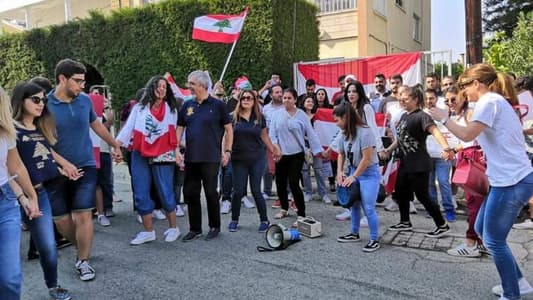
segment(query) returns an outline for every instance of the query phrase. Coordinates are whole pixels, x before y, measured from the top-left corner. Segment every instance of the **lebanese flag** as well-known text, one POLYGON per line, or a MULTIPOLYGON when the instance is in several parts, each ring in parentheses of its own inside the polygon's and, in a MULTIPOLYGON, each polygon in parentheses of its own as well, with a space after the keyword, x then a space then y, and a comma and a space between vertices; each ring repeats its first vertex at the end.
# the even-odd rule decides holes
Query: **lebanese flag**
MULTIPOLYGON (((94 110, 98 120, 101 122, 102 120, 104 109, 104 96, 97 94, 88 94, 89 97, 92 103, 93 109, 94 110)), ((99 169, 100 167, 100 150, 101 138, 90 128, 90 136, 93 147, 93 153, 96 163, 96 168, 99 169)))
MULTIPOLYGON (((340 129, 337 125, 333 117, 333 109, 319 108, 316 112, 314 116, 314 128, 320 142, 324 149, 327 149, 332 143, 337 135, 340 134, 340 129)), ((330 158, 336 161, 337 157, 336 149, 331 149, 335 151, 333 151, 330 158)))
POLYGON ((395 188, 395 186, 397 178, 399 165, 399 161, 392 158, 387 164, 386 168, 384 170, 382 178, 382 183, 384 186, 385 191, 387 195, 388 195, 392 194, 395 188))
POLYGON ((172 76, 169 72, 164 73, 164 78, 168 81, 173 92, 175 98, 180 98, 185 100, 191 96, 191 92, 187 89, 183 89, 178 86, 172 76))
POLYGON ((375 90, 374 83, 374 76, 380 72, 388 79, 392 75, 397 74, 401 74, 403 78, 403 84, 411 86, 421 82, 421 52, 414 52, 410 53, 404 53, 370 57, 359 59, 347 59, 324 62, 304 62, 296 64, 296 75, 297 89, 300 94, 306 92, 305 83, 307 79, 314 79, 316 83, 316 88, 325 88, 331 101, 334 93, 339 91, 337 79, 341 75, 355 75, 356 79, 362 83, 366 93, 369 94, 375 90))
POLYGON ((248 12, 248 7, 246 7, 245 11, 238 15, 206 15, 195 18, 193 28, 192 39, 215 43, 225 43, 230 44, 236 42, 238 39, 244 24, 245 19, 248 12))

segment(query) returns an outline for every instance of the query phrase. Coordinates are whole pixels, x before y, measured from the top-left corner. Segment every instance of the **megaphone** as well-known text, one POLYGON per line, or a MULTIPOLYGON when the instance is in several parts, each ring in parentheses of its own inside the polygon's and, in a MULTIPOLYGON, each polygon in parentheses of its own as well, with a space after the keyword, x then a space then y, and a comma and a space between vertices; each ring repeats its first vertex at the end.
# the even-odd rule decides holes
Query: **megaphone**
POLYGON ((300 235, 297 229, 286 229, 283 225, 279 224, 272 224, 268 229, 266 233, 266 241, 269 247, 273 248, 275 250, 281 250, 286 248, 290 245, 296 242, 300 241, 300 235))

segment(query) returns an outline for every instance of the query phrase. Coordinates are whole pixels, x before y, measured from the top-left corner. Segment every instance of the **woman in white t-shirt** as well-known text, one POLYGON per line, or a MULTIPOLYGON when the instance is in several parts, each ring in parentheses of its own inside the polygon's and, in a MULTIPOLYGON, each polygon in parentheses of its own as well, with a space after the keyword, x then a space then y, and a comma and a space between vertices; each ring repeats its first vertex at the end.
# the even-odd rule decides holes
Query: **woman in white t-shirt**
POLYGON ((21 160, 16 148, 16 133, 11 114, 10 100, 8 96, 2 88, 0 88, 0 233, 0 282, 0 295, 2 299, 20 299, 22 276, 20 260, 20 245, 21 233, 20 228, 21 220, 19 202, 21 203, 26 213, 30 219, 39 217, 40 215, 37 203, 37 195, 32 185, 27 172, 21 160))
POLYGON ((533 168, 526 154, 524 146, 525 142, 520 121, 513 108, 518 102, 511 80, 507 75, 496 72, 494 68, 487 64, 476 64, 464 72, 459 78, 458 85, 470 102, 477 102, 470 121, 466 126, 462 126, 453 121, 449 120, 447 113, 437 109, 432 109, 431 114, 434 119, 439 121, 461 140, 470 141, 477 139, 487 157, 487 174, 490 185, 490 190, 486 200, 479 211, 475 226, 476 231, 482 238, 485 245, 491 253, 501 279, 502 284, 494 287, 491 291, 503 299, 519 299, 521 294, 533 292, 533 289, 523 276, 506 242, 507 237, 512 226, 520 211, 533 195, 533 168))

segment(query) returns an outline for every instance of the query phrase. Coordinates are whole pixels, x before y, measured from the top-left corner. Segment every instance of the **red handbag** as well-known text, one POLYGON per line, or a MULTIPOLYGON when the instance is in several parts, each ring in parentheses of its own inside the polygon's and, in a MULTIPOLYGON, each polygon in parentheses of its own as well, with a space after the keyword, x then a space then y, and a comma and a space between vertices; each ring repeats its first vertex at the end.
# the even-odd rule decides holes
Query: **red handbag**
POLYGON ((457 155, 457 161, 455 173, 452 178, 452 182, 463 188, 467 192, 475 196, 485 197, 488 193, 489 189, 489 182, 485 173, 486 167, 482 161, 483 153, 479 146, 471 146, 459 151, 457 155))

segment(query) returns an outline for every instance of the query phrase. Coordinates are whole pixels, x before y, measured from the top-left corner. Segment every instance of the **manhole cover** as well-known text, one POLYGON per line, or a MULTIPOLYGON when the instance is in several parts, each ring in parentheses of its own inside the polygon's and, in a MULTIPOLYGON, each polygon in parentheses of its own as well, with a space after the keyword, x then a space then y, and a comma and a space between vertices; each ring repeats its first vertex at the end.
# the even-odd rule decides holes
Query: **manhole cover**
POLYGON ((393 246, 419 249, 435 251, 445 251, 460 244, 464 240, 464 236, 447 235, 447 236, 440 238, 431 238, 425 237, 426 232, 414 230, 412 231, 399 231, 401 232, 387 230, 381 239, 382 242, 393 246))

